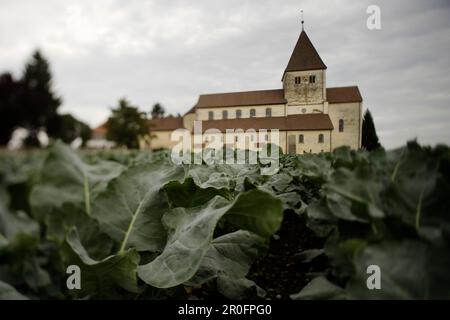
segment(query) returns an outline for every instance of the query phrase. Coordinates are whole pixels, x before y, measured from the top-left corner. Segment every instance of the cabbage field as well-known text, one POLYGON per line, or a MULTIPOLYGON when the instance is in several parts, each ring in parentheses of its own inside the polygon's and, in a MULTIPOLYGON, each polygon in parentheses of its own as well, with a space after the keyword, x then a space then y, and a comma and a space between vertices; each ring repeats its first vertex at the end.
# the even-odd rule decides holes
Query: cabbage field
POLYGON ((155 153, 123 151, 77 152, 57 141, 48 151, 0 152, 0 299, 202 299, 213 300, 236 299, 450 299, 450 149, 444 146, 422 147, 414 141, 397 150, 353 151, 346 148, 317 155, 281 155, 279 172, 269 176, 260 175, 261 165, 173 165, 168 152, 155 153), (368 279, 371 275, 369 266, 377 266, 381 276, 378 288, 370 288, 368 279))

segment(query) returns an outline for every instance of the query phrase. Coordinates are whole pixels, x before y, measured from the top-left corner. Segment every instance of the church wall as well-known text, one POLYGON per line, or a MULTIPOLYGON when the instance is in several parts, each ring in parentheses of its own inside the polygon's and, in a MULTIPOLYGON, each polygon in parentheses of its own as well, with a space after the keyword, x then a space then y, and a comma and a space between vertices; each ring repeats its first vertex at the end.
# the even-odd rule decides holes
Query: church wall
POLYGON ((307 105, 289 105, 286 107, 287 115, 303 114, 314 113, 325 113, 324 108, 324 104, 309 104, 307 105))
POLYGON ((228 110, 228 119, 236 119, 236 110, 241 110, 242 114, 241 118, 250 118, 250 110, 255 108, 256 117, 266 117, 266 108, 272 108, 272 117, 279 117, 285 115, 285 108, 284 104, 279 104, 277 105, 269 105, 247 106, 226 107, 204 108, 198 108, 197 111, 198 120, 208 120, 209 111, 212 111, 214 114, 214 120, 221 120, 223 110, 228 110))
POLYGON ((329 152, 330 150, 331 134, 331 130, 312 130, 304 131, 299 130, 295 131, 287 131, 287 151, 289 151, 289 136, 295 136, 296 148, 296 154, 312 153, 329 152), (319 134, 323 134, 324 139, 323 143, 319 143, 319 134), (299 142, 299 136, 301 133, 303 136, 303 143, 299 142))
POLYGON ((183 127, 189 130, 189 131, 193 131, 194 122, 196 119, 196 113, 190 113, 183 116, 183 127))
POLYGON ((288 107, 292 105, 321 104, 326 100, 325 70, 310 70, 306 71, 286 72, 283 79, 283 87, 285 91, 285 98, 288 102, 288 107), (309 75, 315 75, 315 83, 309 83, 309 75), (301 83, 296 85, 295 81, 295 77, 301 77, 301 83))
POLYGON ((356 102, 354 103, 347 103, 329 104, 329 115, 334 127, 331 138, 331 143, 332 149, 342 146, 347 145, 354 149, 360 148, 361 142, 362 111, 362 103, 356 102), (344 119, 344 131, 339 133, 339 120, 344 119))

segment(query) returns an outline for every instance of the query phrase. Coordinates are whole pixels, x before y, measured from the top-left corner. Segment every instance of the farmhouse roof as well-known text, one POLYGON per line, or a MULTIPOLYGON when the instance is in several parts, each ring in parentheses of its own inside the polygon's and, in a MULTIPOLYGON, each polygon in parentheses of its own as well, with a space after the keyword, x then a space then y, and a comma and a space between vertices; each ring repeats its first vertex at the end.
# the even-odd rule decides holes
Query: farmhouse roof
POLYGON ((148 119, 149 129, 151 131, 167 131, 174 130, 179 128, 183 128, 183 118, 181 117, 168 117, 164 118, 157 118, 149 120, 148 119))
POLYGON ((92 134, 96 136, 106 136, 107 132, 107 124, 106 122, 93 129, 92 130, 92 134))

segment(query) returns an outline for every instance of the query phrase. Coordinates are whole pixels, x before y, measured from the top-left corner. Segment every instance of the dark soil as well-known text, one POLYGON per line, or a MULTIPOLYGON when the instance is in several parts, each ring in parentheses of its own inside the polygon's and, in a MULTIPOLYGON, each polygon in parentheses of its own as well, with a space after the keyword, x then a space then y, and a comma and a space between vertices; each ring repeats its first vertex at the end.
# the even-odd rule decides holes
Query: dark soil
POLYGON ((254 281, 259 286, 267 292, 266 299, 289 299, 289 295, 299 292, 310 280, 307 276, 307 273, 312 272, 322 271, 327 264, 323 257, 316 258, 312 263, 304 264, 297 258, 296 254, 308 249, 323 248, 323 239, 317 238, 313 232, 307 228, 303 217, 301 217, 294 212, 286 211, 282 225, 276 236, 271 238, 270 247, 265 257, 258 260, 251 267, 248 278, 254 281))

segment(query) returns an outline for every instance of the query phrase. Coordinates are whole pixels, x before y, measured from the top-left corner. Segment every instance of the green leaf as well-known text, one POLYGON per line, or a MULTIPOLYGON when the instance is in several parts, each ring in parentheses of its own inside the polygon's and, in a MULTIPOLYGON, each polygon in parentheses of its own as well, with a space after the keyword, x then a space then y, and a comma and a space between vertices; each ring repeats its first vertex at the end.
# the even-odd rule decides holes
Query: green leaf
POLYGON ((337 217, 344 220, 350 221, 367 222, 373 219, 379 219, 383 218, 385 214, 382 210, 382 202, 380 198, 380 193, 383 188, 383 184, 380 179, 373 170, 364 166, 365 167, 358 167, 351 171, 346 168, 341 168, 334 172, 330 178, 329 182, 325 186, 327 205, 331 212, 337 217))
POLYGON ((344 289, 337 286, 333 284, 324 277, 323 276, 319 276, 310 281, 299 293, 290 295, 290 298, 294 300, 320 300, 341 299, 345 299, 346 295, 344 289))
POLYGON ((387 241, 379 244, 371 245, 357 251, 354 260, 355 275, 348 284, 346 288, 352 298, 361 299, 450 299, 450 255, 448 251, 442 248, 434 248, 422 242, 407 240, 399 242, 391 242, 387 241), (368 276, 366 268, 371 265, 379 266, 381 273, 381 289, 368 290, 366 283, 368 276))
POLYGON ((107 190, 98 197, 94 204, 93 211, 93 216, 98 220, 103 231, 120 244, 120 253, 130 247, 134 247, 139 251, 156 251, 162 249, 166 240, 166 232, 161 221, 161 217, 168 209, 167 200, 161 195, 160 190, 166 183, 175 180, 180 180, 184 178, 184 169, 165 160, 160 160, 153 163, 138 165, 131 168, 109 184, 107 190))
POLYGON ((28 300, 28 298, 23 295, 16 290, 15 288, 4 282, 0 281, 0 300, 28 300))
POLYGON ((222 189, 231 189, 233 186, 233 178, 238 172, 228 165, 212 165, 208 166, 204 165, 191 165, 188 169, 188 177, 191 177, 198 186, 203 189, 211 188, 222 189))
POLYGON ((220 293, 229 299, 237 300, 250 299, 263 298, 266 292, 252 281, 246 278, 236 278, 225 275, 219 275, 217 279, 217 288, 220 293))
POLYGON ((95 164, 89 164, 85 162, 71 149, 63 143, 58 141, 51 148, 42 168, 41 173, 40 182, 34 186, 30 196, 30 201, 33 213, 39 221, 43 221, 48 213, 54 208, 60 207, 66 203, 71 203, 83 209, 89 215, 91 211, 92 202, 99 193, 106 189, 107 182, 119 175, 123 167, 117 163, 105 161, 99 161, 95 164))
POLYGON ((100 230, 99 223, 90 216, 87 216, 83 210, 71 204, 65 204, 60 208, 54 208, 51 214, 47 215, 46 224, 47 228, 46 235, 49 240, 62 244, 65 240, 66 235, 74 226, 77 229, 81 242, 91 257, 96 258, 100 258, 111 253, 113 242, 111 238, 100 230))
POLYGON ((255 189, 247 192, 238 197, 233 205, 227 213, 226 220, 238 226, 243 229, 251 231, 263 237, 269 237, 279 229, 283 218, 283 210, 281 200, 273 197, 269 194, 255 189))
POLYGON ((5 207, 3 203, 0 203, 0 247, 5 246, 9 243, 16 241, 17 238, 21 236, 27 236, 31 238, 38 239, 39 235, 39 226, 37 222, 30 218, 23 212, 12 213, 5 207))
POLYGON ((221 275, 230 277, 236 279, 245 278, 253 261, 267 249, 267 241, 253 233, 243 230, 239 230, 232 233, 226 234, 213 240, 200 265, 195 275, 185 283, 185 285, 194 286, 200 285, 207 281, 215 278, 221 275))
POLYGON ((324 249, 307 249, 309 250, 304 250, 294 256, 298 259, 299 262, 304 263, 309 263, 315 259, 316 258, 320 256, 324 253, 324 249))
POLYGON ((233 222, 242 227, 261 235, 270 236, 269 231, 275 232, 280 226, 282 215, 281 201, 260 190, 252 190, 242 194, 232 203, 223 198, 217 196, 203 206, 192 208, 177 208, 164 215, 163 220, 168 229, 169 234, 167 244, 161 255, 151 262, 138 268, 138 274, 140 278, 150 285, 161 288, 168 288, 182 283, 193 277, 199 268, 204 257, 210 248, 213 240, 213 233, 217 223, 224 214, 231 214, 233 222))
POLYGON ((169 203, 172 208, 179 207, 195 207, 203 204, 211 200, 214 196, 219 195, 230 200, 231 196, 229 189, 224 188, 220 189, 215 188, 211 187, 203 188, 200 187, 195 183, 193 178, 189 177, 182 183, 178 181, 172 181, 166 184, 163 188, 167 195, 169 203))
POLYGON ((175 286, 189 280, 195 273, 198 269, 203 258, 209 248, 214 230, 219 219, 226 213, 230 206, 229 202, 222 197, 216 196, 206 204, 200 207, 192 208, 176 208, 164 215, 163 220, 169 231, 169 235, 166 247, 160 256, 148 264, 138 267, 138 276, 148 284, 160 288, 167 288, 175 286))
POLYGON ((217 279, 217 287, 220 293, 230 299, 237 299, 252 298, 263 294, 261 289, 252 281, 245 278, 254 260, 265 252, 267 248, 267 240, 247 231, 239 230, 235 232, 221 236, 213 240, 209 249, 205 255, 195 275, 183 285, 194 286, 198 286, 213 279, 217 279))
POLYGON ((136 271, 139 261, 139 255, 134 249, 130 249, 125 252, 115 255, 109 256, 99 261, 92 259, 88 254, 79 239, 76 229, 74 228, 67 235, 66 242, 67 246, 63 250, 64 259, 66 267, 70 265, 76 265, 80 267, 81 273, 81 290, 72 290, 78 297, 89 296, 100 298, 118 297, 120 293, 119 288, 122 288, 131 293, 138 293, 136 271))
POLYGON ((8 245, 9 242, 8 241, 1 233, 0 235, 0 250, 8 245))

